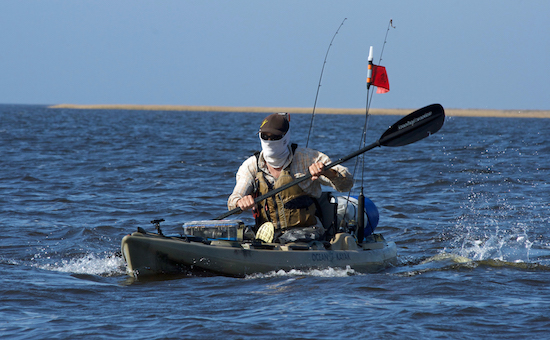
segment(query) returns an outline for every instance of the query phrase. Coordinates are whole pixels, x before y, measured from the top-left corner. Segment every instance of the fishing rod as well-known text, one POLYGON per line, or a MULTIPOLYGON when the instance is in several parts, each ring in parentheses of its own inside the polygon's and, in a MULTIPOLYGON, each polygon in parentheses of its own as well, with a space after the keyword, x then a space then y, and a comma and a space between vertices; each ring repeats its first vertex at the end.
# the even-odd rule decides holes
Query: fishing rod
POLYGON ((309 140, 313 125, 314 118, 316 107, 317 102, 323 76, 324 70, 330 49, 336 36, 339 32, 340 28, 342 27, 344 23, 347 18, 344 18, 340 25, 333 36, 327 49, 322 68, 318 85, 314 102, 313 108, 310 125, 305 147, 307 148, 308 146, 309 140))
MULTIPOLYGON (((371 46, 369 50, 368 64, 367 75, 367 88, 366 107, 366 111, 367 119, 368 121, 370 106, 372 102, 372 98, 374 91, 371 93, 369 91, 373 81, 373 67, 374 69, 373 60, 373 47, 371 46), (368 97, 370 93, 370 98, 368 97)), ((378 66, 381 64, 382 58, 387 42, 387 38, 391 27, 392 28, 397 28, 393 25, 393 21, 394 20, 390 19, 388 25, 385 36, 380 55, 378 62, 378 66)), ((364 143, 363 139, 361 142, 364 143)))
MULTIPOLYGON (((436 133, 442 127, 445 117, 444 108, 439 104, 433 104, 420 109, 404 117, 387 129, 377 141, 325 166, 324 169, 326 170, 358 156, 376 147, 384 146, 393 147, 402 146, 410 144, 425 138, 432 134, 436 133)), ((254 199, 255 204, 275 195, 280 192, 311 178, 311 173, 308 174, 269 192, 254 199)), ((243 212, 239 206, 215 218, 214 220, 220 220, 237 213, 243 212)))

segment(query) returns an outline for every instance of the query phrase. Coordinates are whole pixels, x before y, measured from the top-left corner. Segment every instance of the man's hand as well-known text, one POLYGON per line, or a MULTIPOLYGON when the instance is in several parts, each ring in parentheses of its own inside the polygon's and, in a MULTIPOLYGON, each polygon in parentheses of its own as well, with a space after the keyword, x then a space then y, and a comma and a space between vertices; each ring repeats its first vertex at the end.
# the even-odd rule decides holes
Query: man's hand
POLYGON ((330 169, 324 170, 325 166, 326 165, 321 162, 316 162, 318 163, 313 163, 309 168, 310 173, 312 176, 311 178, 313 181, 318 179, 321 175, 323 175, 330 179, 334 178, 336 176, 336 172, 334 170, 330 169))
POLYGON ((255 206, 254 199, 251 195, 248 195, 243 197, 237 201, 237 206, 243 211, 249 210, 250 209, 255 206))

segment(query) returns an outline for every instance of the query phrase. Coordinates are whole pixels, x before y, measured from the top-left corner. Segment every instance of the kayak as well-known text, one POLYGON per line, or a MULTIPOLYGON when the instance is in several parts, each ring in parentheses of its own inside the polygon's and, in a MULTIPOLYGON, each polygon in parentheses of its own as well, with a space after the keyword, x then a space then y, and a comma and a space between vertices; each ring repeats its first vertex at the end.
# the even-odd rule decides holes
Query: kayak
POLYGON ((208 273, 239 277, 257 273, 265 273, 281 271, 338 268, 350 268, 361 273, 379 272, 396 262, 397 252, 396 244, 385 240, 381 234, 370 234, 365 243, 357 244, 356 240, 350 233, 339 233, 328 243, 317 241, 307 242, 297 242, 284 244, 249 241, 217 240, 205 240, 205 238, 184 236, 171 237, 145 232, 141 230, 125 236, 121 242, 122 253, 127 264, 127 273, 135 277, 175 273, 208 273))
MULTIPOLYGON (((185 226, 183 234, 170 237, 164 236, 157 222, 157 233, 149 233, 140 228, 135 232, 124 237, 121 243, 122 253, 127 264, 127 273, 135 277, 180 272, 192 272, 209 273, 241 277, 251 274, 278 271, 302 270, 336 268, 349 268, 362 273, 378 272, 394 264, 397 259, 397 248, 395 243, 386 241, 382 235, 373 233, 378 221, 378 212, 375 206, 369 204, 370 200, 359 200, 364 207, 365 219, 358 208, 346 222, 347 209, 340 215, 340 202, 334 202, 330 199, 322 199, 319 203, 322 222, 328 236, 325 241, 294 242, 284 244, 261 241, 253 235, 249 236, 241 221, 223 219, 241 210, 236 208, 211 221, 202 221, 185 226), (323 207, 325 202, 329 202, 328 207, 323 207), (338 209, 338 218, 333 217, 338 209)), ((437 132, 443 125, 445 116, 443 107, 439 104, 433 104, 417 110, 404 117, 387 129, 377 141, 326 166, 326 170, 377 147, 394 147, 407 145, 425 138, 437 132)), ((307 175, 256 198, 255 204, 287 188, 309 179, 312 175, 307 175)))
MULTIPOLYGON (((394 264, 397 257, 397 248, 395 243, 386 241, 382 235, 373 233, 378 221, 378 211, 372 201, 365 197, 364 217, 367 232, 363 242, 358 242, 353 232, 353 224, 357 217, 357 197, 323 197, 323 211, 335 213, 333 225, 343 225, 342 219, 347 227, 345 232, 339 231, 324 241, 306 241, 286 243, 269 243, 256 239, 254 233, 239 220, 217 220, 195 221, 184 223, 182 235, 176 236, 165 236, 160 229, 161 220, 151 221, 157 228, 157 233, 146 232, 143 228, 123 238, 121 244, 122 254, 127 264, 127 274, 137 277, 177 273, 210 274, 240 277, 257 273, 266 273, 278 271, 349 268, 361 273, 369 273, 378 272, 394 264)), ((331 228, 327 223, 326 228, 331 228)))

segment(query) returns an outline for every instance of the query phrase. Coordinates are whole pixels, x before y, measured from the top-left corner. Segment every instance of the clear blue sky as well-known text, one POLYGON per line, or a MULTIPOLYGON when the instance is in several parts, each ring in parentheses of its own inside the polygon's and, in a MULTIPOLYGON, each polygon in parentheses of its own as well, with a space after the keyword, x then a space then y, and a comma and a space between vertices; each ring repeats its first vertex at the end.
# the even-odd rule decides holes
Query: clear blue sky
POLYGON ((376 63, 380 55, 389 20, 393 19, 395 29, 390 29, 381 64, 387 68, 391 89, 388 94, 374 94, 372 107, 389 108, 415 108, 437 102, 448 108, 511 109, 550 110, 550 5, 547 0, 367 1, 280 0, 276 1, 174 1, 107 0, 25 1, 0 0, 0 104, 130 104, 311 107, 314 101, 322 65, 330 40, 343 19, 347 18, 329 53, 318 101, 317 107, 361 108, 365 106, 365 81, 369 46, 373 44, 376 63))

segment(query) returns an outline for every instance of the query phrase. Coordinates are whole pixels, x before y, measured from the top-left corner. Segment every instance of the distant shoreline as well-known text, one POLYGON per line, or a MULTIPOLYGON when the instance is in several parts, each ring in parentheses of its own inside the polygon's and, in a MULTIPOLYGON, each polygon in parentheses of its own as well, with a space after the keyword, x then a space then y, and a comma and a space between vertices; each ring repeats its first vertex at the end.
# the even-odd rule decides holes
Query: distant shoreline
MULTIPOLYGON (((310 114, 313 108, 279 107, 237 107, 215 106, 194 106, 172 105, 142 105, 120 104, 102 104, 90 105, 68 104, 49 105, 48 107, 54 109, 91 109, 98 110, 102 109, 121 110, 169 111, 206 112, 244 112, 261 113, 284 112, 303 114, 310 114)), ((550 118, 550 111, 540 110, 501 110, 479 109, 459 109, 445 108, 446 116, 479 117, 529 118, 550 118)), ((365 109, 316 108, 315 112, 319 114, 365 114, 365 109)), ((377 115, 400 115, 404 116, 417 109, 387 109, 371 108, 368 114, 377 115)))

